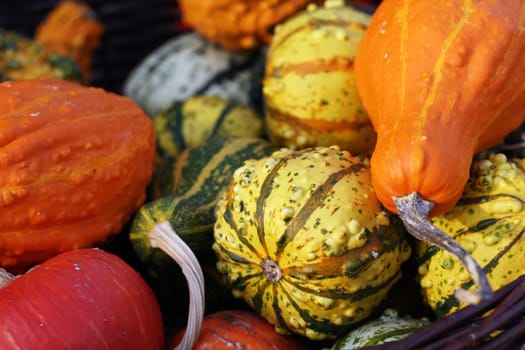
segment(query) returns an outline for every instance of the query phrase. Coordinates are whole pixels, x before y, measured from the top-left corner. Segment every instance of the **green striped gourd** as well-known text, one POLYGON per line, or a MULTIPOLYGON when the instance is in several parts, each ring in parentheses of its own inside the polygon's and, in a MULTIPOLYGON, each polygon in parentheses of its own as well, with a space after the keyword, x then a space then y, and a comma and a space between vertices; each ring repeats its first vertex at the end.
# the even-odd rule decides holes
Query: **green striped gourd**
MULTIPOLYGON (((487 274, 489 282, 494 290, 499 289, 525 273, 525 159, 509 159, 501 154, 489 154, 487 159, 476 160, 472 165, 471 176, 464 190, 463 196, 454 208, 446 214, 433 218, 432 223, 453 237, 473 256, 487 274)), ((471 290, 476 289, 469 274, 457 259, 435 246, 420 242, 417 249, 417 255, 420 261, 419 272, 420 283, 425 300, 438 316, 447 315, 463 307, 454 296, 454 291, 460 287, 471 290)))
POLYGON ((270 142, 260 138, 244 137, 231 137, 227 138, 215 138, 199 146, 185 149, 173 165, 170 178, 172 182, 166 185, 164 196, 144 204, 135 216, 130 229, 130 239, 141 261, 148 263, 158 258, 158 254, 166 256, 149 245, 148 235, 156 224, 169 220, 175 231, 192 249, 197 254, 210 254, 213 240, 213 226, 215 222, 214 208, 221 193, 231 181, 234 170, 246 160, 260 158, 268 155, 276 149, 270 142))
POLYGON ((81 83, 83 82, 82 71, 74 60, 70 58, 47 50, 41 44, 22 34, 12 31, 0 30, 0 81, 42 78, 57 78, 81 83))
POLYGON ((123 85, 124 94, 136 101, 145 111, 149 116, 154 116, 169 106, 172 101, 182 101, 194 96, 205 95, 218 95, 227 99, 231 99, 244 103, 250 103, 249 93, 253 78, 252 66, 259 55, 255 52, 234 52, 223 48, 209 41, 194 31, 190 31, 176 36, 168 40, 150 53, 130 73, 123 85))
POLYGON ((263 159, 248 161, 234 173, 233 180, 217 205, 217 219, 214 230, 215 241, 213 248, 218 256, 217 270, 227 277, 232 286, 234 296, 242 298, 273 325, 278 333, 295 333, 317 340, 336 337, 349 330, 351 326, 369 316, 400 276, 400 267, 410 254, 410 248, 404 237, 405 232, 396 218, 382 210, 372 188, 368 164, 335 146, 293 150, 284 148, 263 159))
POLYGON ((197 256, 204 272, 206 288, 206 310, 211 311, 228 307, 233 302, 231 295, 215 269, 216 258, 211 249, 213 241, 213 226, 215 222, 215 206, 220 194, 232 179, 233 171, 247 159, 263 157, 271 153, 275 148, 269 141, 259 138, 245 137, 214 138, 199 146, 184 149, 172 167, 172 171, 168 177, 172 181, 165 186, 165 190, 171 193, 146 203, 136 214, 131 224, 129 236, 134 251, 147 270, 148 281, 152 286, 165 312, 167 323, 181 326, 186 324, 185 313, 180 311, 188 307, 189 300, 184 277, 178 264, 169 256, 161 250, 152 247, 149 237, 154 225, 168 220, 176 232, 197 256))
POLYGON ((368 321, 339 338, 329 350, 355 350, 377 345, 398 341, 423 328, 430 324, 430 320, 426 318, 414 318, 408 315, 404 316, 400 316, 396 310, 390 308, 385 310, 380 317, 368 321))
POLYGON ((323 7, 309 6, 307 10, 301 12, 291 17, 277 27, 269 48, 263 87, 265 106, 265 118, 270 139, 279 145, 297 148, 338 145, 356 155, 368 153, 375 144, 376 136, 358 93, 354 72, 354 63, 357 47, 368 25, 371 15, 367 13, 350 6, 344 6, 344 1, 328 0, 323 7))
POLYGON ((211 96, 201 95, 192 97, 182 101, 175 101, 168 107, 153 117, 154 128, 157 136, 157 150, 160 158, 166 162, 170 163, 186 148, 198 146, 204 143, 209 139, 214 137, 245 136, 260 137, 264 135, 263 118, 249 105, 215 95, 211 96))

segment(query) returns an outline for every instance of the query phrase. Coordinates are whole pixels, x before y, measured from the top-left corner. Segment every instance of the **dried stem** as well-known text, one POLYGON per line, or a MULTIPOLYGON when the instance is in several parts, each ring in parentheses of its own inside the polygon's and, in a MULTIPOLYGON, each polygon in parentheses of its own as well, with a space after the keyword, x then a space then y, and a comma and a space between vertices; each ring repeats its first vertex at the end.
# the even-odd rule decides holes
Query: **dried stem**
POLYGON ((461 302, 467 304, 477 304, 482 300, 489 299, 494 295, 485 272, 470 254, 464 249, 451 237, 432 224, 428 217, 430 212, 433 207, 433 203, 424 199, 417 193, 414 192, 408 195, 394 198, 394 202, 398 210, 399 215, 409 233, 417 239, 431 243, 443 249, 453 255, 464 265, 474 281, 478 286, 478 291, 472 292, 462 289, 458 289, 455 294, 456 298, 461 302))
POLYGON ((196 257, 192 251, 182 239, 177 235, 168 220, 159 224, 155 225, 153 230, 149 236, 152 247, 161 249, 178 263, 182 271, 186 278, 190 295, 188 320, 185 333, 181 341, 174 350, 182 350, 191 349, 199 337, 205 309, 204 280, 203 272, 199 263, 196 257))
POLYGON ((2 268, 0 268, 0 289, 4 288, 6 286, 13 280, 17 277, 6 270, 2 268))

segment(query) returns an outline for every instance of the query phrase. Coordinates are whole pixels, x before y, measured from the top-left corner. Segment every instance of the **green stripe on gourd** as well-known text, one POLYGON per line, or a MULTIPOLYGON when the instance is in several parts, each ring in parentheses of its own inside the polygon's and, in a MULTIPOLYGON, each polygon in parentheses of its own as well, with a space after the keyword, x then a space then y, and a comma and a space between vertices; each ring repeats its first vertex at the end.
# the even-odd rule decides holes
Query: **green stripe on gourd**
POLYGON ((367 164, 334 146, 300 150, 282 149, 263 159, 248 161, 234 173, 233 180, 217 205, 217 219, 214 230, 215 241, 213 248, 218 256, 217 270, 227 276, 236 297, 242 298, 282 333, 294 332, 312 339, 334 338, 368 316, 383 299, 390 288, 400 278, 400 267, 410 254, 410 248, 404 238, 404 231, 400 222, 382 210, 372 188, 367 164))
POLYGON ((189 98, 183 101, 175 101, 168 107, 153 117, 153 122, 157 137, 157 148, 159 157, 169 163, 175 160, 183 149, 198 146, 215 137, 242 136, 262 137, 264 133, 263 121, 261 116, 250 106, 217 96, 206 96, 202 95, 189 98))
POLYGON ((133 220, 130 232, 130 238, 135 249, 141 260, 147 263, 158 258, 157 255, 165 255, 159 251, 151 248, 148 237, 154 225, 168 219, 177 233, 192 248, 196 254, 210 254, 213 240, 212 232, 215 220, 214 209, 217 201, 221 193, 231 180, 234 170, 246 160, 260 158, 268 155, 276 149, 272 144, 263 139, 248 137, 213 138, 201 146, 185 149, 178 160, 174 164, 168 178, 172 180, 166 187, 161 197, 145 204, 138 212, 133 220))
POLYGON ((377 345, 400 340, 430 324, 430 321, 426 318, 413 318, 409 315, 405 316, 400 316, 396 310, 392 309, 386 309, 381 316, 376 319, 368 320, 356 328, 339 338, 329 350, 355 350, 370 346, 377 345))
MULTIPOLYGON (((508 159, 502 154, 491 154, 488 159, 478 160, 473 163, 471 176, 465 188, 462 198, 451 211, 432 220, 435 225, 452 236, 467 250, 486 272, 492 288, 496 290, 504 286, 525 273, 525 239, 524 235, 525 211, 525 159, 508 159)), ((472 290, 476 288, 463 266, 455 258, 434 246, 420 242, 417 249, 419 278, 425 300, 440 318, 463 307, 454 297, 454 291, 459 287, 472 290)))
POLYGON ((233 298, 214 268, 217 259, 211 250, 213 240, 214 208, 220 193, 231 180, 233 171, 247 159, 260 158, 269 154, 276 148, 266 140, 249 137, 215 138, 199 146, 185 149, 173 165, 172 172, 165 177, 173 181, 168 187, 173 192, 145 204, 135 216, 131 224, 129 236, 135 253, 146 268, 148 281, 154 289, 169 322, 183 326, 187 324, 184 312, 189 303, 185 280, 179 267, 173 259, 159 249, 152 248, 148 236, 155 224, 168 220, 179 235, 197 255, 204 272, 206 288, 206 310, 210 311, 223 309, 231 306, 233 298))

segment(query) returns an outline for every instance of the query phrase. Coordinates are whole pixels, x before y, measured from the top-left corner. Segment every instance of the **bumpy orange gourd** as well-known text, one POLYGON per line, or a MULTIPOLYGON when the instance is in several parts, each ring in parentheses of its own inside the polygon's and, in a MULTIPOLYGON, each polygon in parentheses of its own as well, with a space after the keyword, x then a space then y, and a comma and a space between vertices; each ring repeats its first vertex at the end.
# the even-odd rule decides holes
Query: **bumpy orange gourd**
POLYGON ((432 214, 439 214, 451 209, 460 197, 468 177, 473 154, 501 142, 505 136, 520 125, 525 115, 525 0, 451 1, 447 0, 417 1, 385 0, 379 5, 362 40, 357 54, 355 72, 359 91, 378 135, 377 144, 371 162, 373 180, 376 193, 388 209, 397 212, 392 198, 414 192, 435 203, 432 214))
POLYGON ((37 27, 35 33, 34 40, 42 45, 51 52, 55 52, 73 59, 79 66, 82 70, 84 79, 87 83, 89 81, 93 57, 95 52, 99 46, 105 28, 101 21, 98 20, 95 13, 86 2, 74 0, 62 0, 47 16, 37 27))
POLYGON ((198 0, 179 0, 184 21, 190 26, 209 40, 231 50, 246 50, 255 49, 269 43, 273 34, 274 27, 285 19, 303 9, 310 3, 322 3, 322 0, 198 0))
POLYGON ((6 82, 0 85, 0 266, 12 271, 20 271, 66 250, 94 245, 119 232, 132 214, 142 205, 145 199, 145 189, 152 175, 155 149, 155 137, 151 121, 131 99, 98 89, 60 80, 40 79, 6 82))
POLYGON ((355 70, 359 92, 377 134, 377 143, 371 159, 372 180, 377 196, 388 209, 399 214, 410 232, 416 237, 440 246, 460 259, 479 285, 481 297, 489 297, 491 293, 485 274, 471 256, 456 242, 427 222, 428 217, 449 211, 461 196, 467 180, 474 154, 498 143, 524 121, 525 113, 525 0, 509 0, 454 1, 446 0, 384 0, 377 9, 358 49, 355 70))

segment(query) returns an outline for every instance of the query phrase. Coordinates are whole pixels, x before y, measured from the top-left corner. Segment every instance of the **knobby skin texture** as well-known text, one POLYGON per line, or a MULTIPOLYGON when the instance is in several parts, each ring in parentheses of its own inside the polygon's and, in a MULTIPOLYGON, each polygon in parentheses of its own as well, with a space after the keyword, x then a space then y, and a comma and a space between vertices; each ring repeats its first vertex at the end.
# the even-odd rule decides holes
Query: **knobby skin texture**
POLYGON ((60 252, 74 248, 85 247, 104 241, 109 236, 118 233, 129 218, 144 202, 146 187, 152 176, 155 151, 155 137, 151 121, 132 100, 97 88, 90 88, 61 80, 43 80, 10 81, 0 84, 0 212, 0 266, 13 270, 23 270, 60 252))

